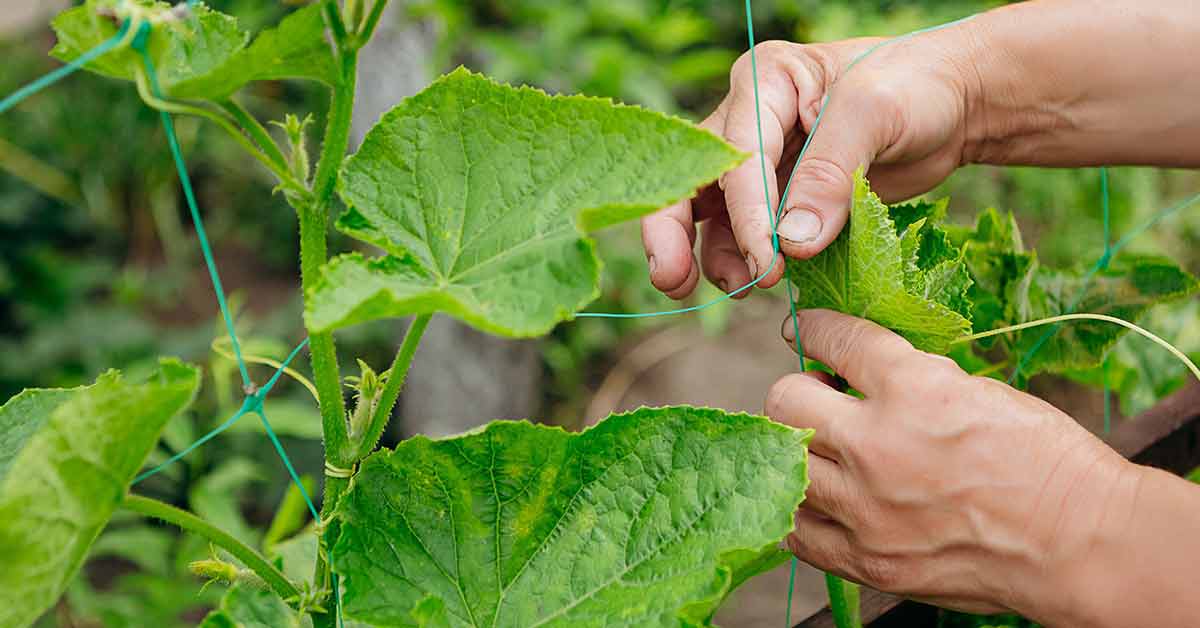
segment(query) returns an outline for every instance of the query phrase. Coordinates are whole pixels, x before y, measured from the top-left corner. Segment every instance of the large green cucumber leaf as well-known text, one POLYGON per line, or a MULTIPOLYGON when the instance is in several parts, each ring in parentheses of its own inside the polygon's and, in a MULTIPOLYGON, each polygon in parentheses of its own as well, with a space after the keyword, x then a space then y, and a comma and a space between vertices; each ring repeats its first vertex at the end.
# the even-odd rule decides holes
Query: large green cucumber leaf
MULTIPOLYGON (((172 5, 151 0, 136 0, 136 10, 156 22, 147 42, 147 49, 155 66, 159 83, 165 93, 172 98, 222 100, 252 81, 291 78, 310 79, 333 85, 338 76, 331 49, 326 40, 320 2, 291 13, 275 27, 264 31, 250 44, 248 34, 241 30, 235 18, 210 9, 201 3, 194 6, 192 16, 182 19, 166 19, 172 5)), ((103 14, 114 12, 122 0, 89 0, 85 5, 64 11, 52 22, 59 42, 50 53, 61 60, 71 60, 118 33, 117 21, 103 14)), ((114 78, 132 80, 143 66, 140 55, 128 48, 113 51, 85 65, 86 69, 114 78)))
POLYGON ((601 99, 577 96, 549 96, 536 89, 503 85, 460 68, 393 109, 368 133, 359 151, 345 163, 338 188, 349 209, 337 223, 346 234, 382 248, 388 255, 373 260, 357 254, 337 257, 325 267, 320 282, 307 295, 306 321, 311 331, 322 332, 369 320, 443 311, 483 330, 509 336, 540 336, 597 297, 600 263, 585 232, 641 216, 688 195, 739 162, 744 157, 715 136, 678 119, 601 99))
POLYGON ((477 432, 441 441, 418 437, 367 458, 334 513, 341 530, 331 555, 335 569, 342 577, 346 616, 378 626, 656 626, 703 625, 736 581, 775 563, 779 555, 775 546, 792 528, 791 514, 805 494, 808 431, 794 430, 755 416, 676 406, 616 415, 579 434, 523 422, 496 422, 477 432))
POLYGON ((966 293, 971 283, 960 250, 937 225, 945 213, 945 203, 919 203, 888 208, 871 190, 861 169, 856 175, 849 224, 832 244, 811 260, 789 260, 788 274, 796 289, 796 305, 800 308, 826 308, 869 319, 901 334, 919 349, 944 354, 953 341, 971 333, 970 304, 966 293))
POLYGON ((26 390, 0 407, 0 539, 4 568, 0 572, 0 626, 27 626, 57 599, 77 571, 95 539, 125 495, 126 489, 157 440, 165 423, 189 404, 199 384, 199 370, 174 360, 162 360, 156 372, 143 383, 126 382, 115 371, 103 375, 91 386, 72 389, 26 390))

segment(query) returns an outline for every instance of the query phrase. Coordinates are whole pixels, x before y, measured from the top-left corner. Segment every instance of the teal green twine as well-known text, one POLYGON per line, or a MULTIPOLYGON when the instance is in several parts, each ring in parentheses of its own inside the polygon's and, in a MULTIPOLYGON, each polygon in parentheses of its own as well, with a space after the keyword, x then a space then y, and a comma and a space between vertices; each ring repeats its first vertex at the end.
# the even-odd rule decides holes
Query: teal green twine
POLYGON ((298 487, 303 498, 315 521, 320 521, 320 516, 305 487, 272 427, 265 414, 260 401, 255 411, 260 418, 268 437, 282 461, 294 484, 298 487))
MULTIPOLYGON (((239 410, 228 419, 181 451, 172 456, 162 463, 138 475, 130 485, 135 485, 156 474, 185 457, 192 452, 232 426, 247 413, 259 413, 264 400, 283 374, 285 370, 298 355, 302 349, 308 345, 307 338, 292 350, 265 385, 253 394, 247 396, 239 410)), ((302 493, 305 489, 299 483, 302 493)), ((304 494, 306 501, 308 496, 304 494)))
MULTIPOLYGON (((160 111, 161 120, 181 185, 218 303, 237 361, 244 387, 249 391, 253 386, 245 363, 242 357, 241 350, 220 278, 199 210, 193 189, 174 128, 171 116, 167 111, 160 111)), ((134 39, 133 46, 141 55, 153 95, 163 100, 164 96, 161 91, 152 60, 146 50, 146 41, 150 32, 150 26, 146 22, 134 39)))
POLYGON ((37 79, 22 87, 0 101, 0 114, 9 110, 27 98, 65 78, 89 63, 120 46, 127 36, 131 21, 125 20, 116 34, 68 63, 37 79))
POLYGON ((795 581, 798 563, 798 559, 793 555, 790 562, 788 584, 786 608, 786 615, 785 628, 792 628, 792 617, 793 599, 795 587, 795 581))

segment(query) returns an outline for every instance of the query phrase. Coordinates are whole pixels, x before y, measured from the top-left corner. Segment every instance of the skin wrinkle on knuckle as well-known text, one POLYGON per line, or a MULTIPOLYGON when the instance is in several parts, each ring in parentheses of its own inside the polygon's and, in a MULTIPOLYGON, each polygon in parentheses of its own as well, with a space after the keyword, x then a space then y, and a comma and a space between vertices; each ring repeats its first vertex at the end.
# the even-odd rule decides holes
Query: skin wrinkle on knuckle
POLYGON ((873 330, 870 324, 862 319, 842 318, 840 323, 824 325, 810 332, 816 345, 826 347, 831 365, 840 365, 835 370, 848 372, 856 371, 860 362, 859 357, 870 351, 869 338, 873 330))
POLYGON ((859 565, 859 569, 864 582, 880 590, 893 591, 904 584, 906 580, 895 562, 889 558, 875 555, 861 558, 859 565))
POLYGON ((776 381, 771 387, 768 392, 764 406, 764 411, 769 417, 779 420, 782 418, 780 415, 783 408, 786 407, 784 401, 787 397, 796 380, 795 379, 798 375, 793 374, 784 377, 776 381))
POLYGON ((794 185, 805 187, 824 188, 833 188, 849 186, 852 177, 841 165, 830 159, 819 155, 809 155, 804 158, 794 178, 794 185))

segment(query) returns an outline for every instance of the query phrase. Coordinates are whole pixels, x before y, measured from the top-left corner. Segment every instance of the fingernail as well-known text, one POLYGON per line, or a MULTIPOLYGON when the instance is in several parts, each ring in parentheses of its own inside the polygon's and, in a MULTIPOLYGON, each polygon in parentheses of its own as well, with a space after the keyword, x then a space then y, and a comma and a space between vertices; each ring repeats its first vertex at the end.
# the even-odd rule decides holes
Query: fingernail
POLYGON ((729 293, 728 281, 722 278, 717 281, 717 285, 720 290, 725 293, 729 293))
POLYGON ((747 255, 745 259, 752 280, 757 278, 759 273, 758 270, 758 265, 756 260, 753 255, 747 255))
POLYGON ((783 339, 789 343, 793 342, 795 338, 795 333, 794 324, 790 317, 784 320, 781 329, 781 335, 783 339))
POLYGON ((656 259, 654 255, 649 255, 648 260, 649 274, 652 278, 655 273, 657 266, 656 259))
POLYGON ((822 222, 819 216, 810 210, 796 209, 785 214, 778 224, 777 231, 779 236, 791 242, 798 243, 804 243, 813 241, 821 234, 822 222))

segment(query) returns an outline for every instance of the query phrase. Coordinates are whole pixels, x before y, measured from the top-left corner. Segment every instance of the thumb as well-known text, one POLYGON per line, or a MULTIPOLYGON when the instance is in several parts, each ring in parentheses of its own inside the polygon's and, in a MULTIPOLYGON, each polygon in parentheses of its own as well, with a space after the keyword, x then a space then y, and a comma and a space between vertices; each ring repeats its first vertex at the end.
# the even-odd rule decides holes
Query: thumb
POLYGON ((856 103, 857 99, 827 100, 824 114, 816 119, 817 128, 811 130, 812 140, 797 165, 787 188, 783 214, 777 225, 781 250, 789 257, 810 258, 826 248, 837 236, 847 222, 854 184, 854 174, 860 167, 866 169, 883 148, 886 135, 885 123, 879 113, 856 103))

